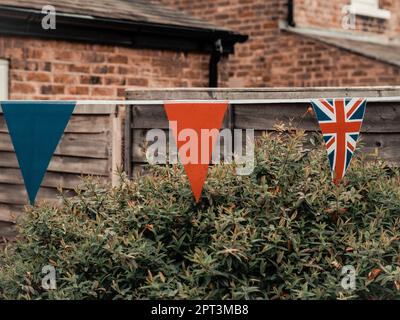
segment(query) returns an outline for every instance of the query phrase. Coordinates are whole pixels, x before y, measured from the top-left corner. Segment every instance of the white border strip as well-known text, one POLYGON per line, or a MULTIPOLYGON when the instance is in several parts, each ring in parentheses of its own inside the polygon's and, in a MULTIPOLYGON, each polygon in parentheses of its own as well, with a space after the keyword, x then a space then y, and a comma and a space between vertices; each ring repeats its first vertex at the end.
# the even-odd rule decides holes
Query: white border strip
MULTIPOLYGON (((8 102, 38 103, 42 102, 47 103, 55 102, 59 103, 66 102, 75 102, 79 105, 162 105, 165 103, 216 103, 227 102, 230 104, 238 105, 245 104, 267 104, 290 103, 311 103, 311 100, 318 99, 324 99, 319 97, 307 99, 263 99, 223 100, 225 99, 217 100, 144 100, 78 100, 74 101, 68 100, 6 100, 3 102, 10 101, 8 102)), ((400 96, 395 97, 366 97, 367 102, 400 102, 400 96)), ((361 98, 359 97, 342 97, 345 98, 361 98)), ((328 99, 340 99, 338 98, 325 98, 328 99)))

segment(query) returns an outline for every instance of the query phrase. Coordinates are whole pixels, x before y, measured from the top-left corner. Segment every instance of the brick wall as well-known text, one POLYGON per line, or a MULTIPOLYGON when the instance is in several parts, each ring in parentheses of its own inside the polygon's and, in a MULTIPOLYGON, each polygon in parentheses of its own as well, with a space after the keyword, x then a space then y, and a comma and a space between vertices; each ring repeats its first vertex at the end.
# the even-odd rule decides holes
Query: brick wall
POLYGON ((303 37, 295 36, 288 34, 282 34, 276 44, 276 46, 286 48, 280 52, 272 54, 269 58, 270 64, 269 73, 271 74, 269 85, 274 86, 303 86, 307 87, 314 86, 363 86, 386 85, 400 85, 400 68, 396 68, 359 55, 350 53, 332 46, 327 45, 303 37))
POLYGON ((332 0, 328 1, 314 0, 294 0, 295 6, 295 21, 297 26, 307 27, 326 28, 343 31, 361 33, 382 35, 388 38, 395 37, 395 36, 400 37, 399 30, 400 5, 398 0, 380 0, 380 8, 390 10, 392 15, 390 20, 380 19, 372 17, 367 17, 356 15, 355 30, 347 30, 342 27, 342 21, 344 14, 341 10, 352 2, 349 0, 332 0))
MULTIPOLYGON (((345 86, 400 85, 400 68, 395 67, 315 41, 294 34, 279 30, 279 20, 287 20, 287 0, 204 0, 194 2, 190 0, 162 0, 163 3, 170 6, 236 31, 249 35, 250 39, 246 43, 237 45, 235 55, 223 60, 220 65, 221 81, 221 86, 235 87, 292 86, 345 86)), ((314 1, 326 4, 335 2, 343 2, 342 0, 314 1)), ((398 0, 384 0, 388 3, 394 3, 398 0)), ((303 0, 295 0, 296 5, 303 0)), ((330 10, 330 4, 326 8, 330 10)))
POLYGON ((56 41, 0 36, 0 59, 10 59, 10 99, 114 99, 124 97, 126 87, 203 87, 208 85, 208 69, 209 55, 199 54, 186 54, 167 51, 141 50, 109 46, 83 44, 72 42, 56 41))
MULTIPOLYGON (((229 87, 298 86, 335 86, 400 85, 399 68, 358 55, 299 36, 279 30, 279 21, 287 18, 287 0, 204 0, 194 2, 190 0, 160 0, 166 4, 250 36, 249 41, 243 44, 236 45, 236 54, 222 60, 220 64, 220 85, 229 87)), ((208 85, 208 68, 209 56, 202 54, 186 54, 167 51, 142 50, 100 45, 92 45, 73 42, 56 41, 0 36, 0 58, 10 59, 10 99, 109 99, 122 98, 127 87, 203 87, 208 85)), ((399 16, 395 14, 390 21, 390 29, 395 34, 400 34, 399 16)), ((384 6, 400 9, 400 1, 392 0, 382 0, 384 6)), ((301 3, 307 0, 295 0, 296 8, 296 20, 300 13, 301 3)), ((335 2, 336 6, 346 0, 324 1, 328 10, 335 2)), ((303 15, 304 21, 310 19, 303 15)), ((323 1, 309 0, 318 3, 323 1)))

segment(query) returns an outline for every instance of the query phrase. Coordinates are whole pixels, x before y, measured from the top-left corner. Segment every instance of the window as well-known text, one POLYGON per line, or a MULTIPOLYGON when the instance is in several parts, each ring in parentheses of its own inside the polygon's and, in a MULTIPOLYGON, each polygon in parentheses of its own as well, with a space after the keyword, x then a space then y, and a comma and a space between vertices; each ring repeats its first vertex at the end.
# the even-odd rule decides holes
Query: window
POLYGON ((8 88, 9 84, 8 79, 8 70, 9 64, 7 60, 0 60, 0 101, 3 100, 7 100, 8 98, 8 88))
POLYGON ((379 8, 379 0, 354 0, 351 2, 355 3, 369 6, 373 7, 377 9, 379 8))
POLYGON ((391 12, 389 10, 381 9, 379 6, 379 0, 352 0, 350 8, 351 12, 357 15, 364 16, 372 17, 389 20, 391 16, 391 12))

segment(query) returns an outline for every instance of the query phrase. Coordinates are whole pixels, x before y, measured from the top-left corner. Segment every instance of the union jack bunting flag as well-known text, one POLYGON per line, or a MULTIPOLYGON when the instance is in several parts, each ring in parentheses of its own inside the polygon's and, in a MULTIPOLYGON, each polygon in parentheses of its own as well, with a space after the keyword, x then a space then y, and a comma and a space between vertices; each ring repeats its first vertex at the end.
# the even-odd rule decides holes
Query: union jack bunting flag
POLYGON ((354 98, 350 99, 326 99, 312 100, 312 104, 320 126, 327 151, 333 180, 337 184, 342 180, 349 166, 351 159, 356 148, 356 144, 359 136, 365 112, 366 104, 366 99, 360 98, 354 98))

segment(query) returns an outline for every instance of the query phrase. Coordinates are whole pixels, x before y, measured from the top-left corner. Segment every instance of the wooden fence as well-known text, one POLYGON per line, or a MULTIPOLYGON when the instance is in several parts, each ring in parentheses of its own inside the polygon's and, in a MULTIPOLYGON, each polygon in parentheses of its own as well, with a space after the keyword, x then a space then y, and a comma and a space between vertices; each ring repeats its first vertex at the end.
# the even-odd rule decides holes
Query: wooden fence
POLYGON ((287 123, 291 120, 293 124, 308 131, 314 131, 319 130, 318 123, 314 115, 306 112, 311 105, 308 100, 314 98, 372 97, 367 104, 365 119, 362 130, 362 135, 365 146, 363 152, 372 155, 379 156, 393 163, 400 164, 400 87, 380 87, 378 88, 320 88, 308 89, 304 88, 288 89, 196 89, 152 90, 131 90, 127 92, 127 100, 151 100, 158 101, 158 104, 150 105, 132 105, 126 117, 125 125, 125 170, 132 176, 146 163, 145 152, 146 146, 145 137, 148 130, 153 128, 168 129, 168 122, 163 107, 159 102, 163 100, 232 100, 224 120, 223 128, 255 129, 257 135, 264 131, 273 131, 275 123, 282 121, 287 123), (264 103, 246 104, 243 100, 250 99, 272 100, 264 103), (235 100, 241 100, 240 103, 235 104, 235 100), (391 102, 387 100, 397 100, 397 102, 391 102))
MULTIPOLYGON (((80 183, 82 175, 97 175, 103 182, 117 181, 115 174, 116 169, 124 164, 125 170, 131 175, 145 164, 145 135, 148 130, 154 128, 168 129, 168 123, 161 100, 242 100, 240 104, 231 103, 225 118, 223 128, 255 129, 257 134, 267 130, 274 130, 274 126, 277 121, 288 122, 291 118, 293 123, 308 131, 318 130, 318 124, 314 116, 306 113, 311 98, 368 97, 373 98, 368 103, 362 135, 366 146, 363 152, 380 156, 396 164, 400 164, 400 87, 383 87, 381 88, 357 88, 279 89, 189 89, 127 90, 127 99, 151 101, 152 105, 135 104, 128 107, 126 114, 124 108, 113 105, 81 105, 77 106, 49 166, 38 195, 37 201, 57 199, 57 188, 61 186, 65 190, 72 190, 80 183), (272 99, 267 103, 243 104, 244 99, 272 99), (125 130, 121 123, 125 117, 125 130), (390 97, 398 97, 390 102, 390 97)), ((14 221, 23 212, 22 208, 28 201, 19 167, 3 116, 0 112, 0 221, 14 221)))
MULTIPOLYGON (((37 201, 47 200, 55 201, 59 193, 57 188, 61 187, 67 192, 74 189, 81 181, 81 176, 92 175, 98 176, 104 182, 111 181, 114 177, 113 173, 121 162, 121 150, 122 146, 121 133, 121 118, 119 114, 119 110, 116 106, 100 105, 79 105, 75 109, 63 136, 50 163, 37 197, 37 201)), ((3 115, 0 113, 0 221, 14 221, 23 210, 23 206, 29 203, 23 180, 3 115)))

